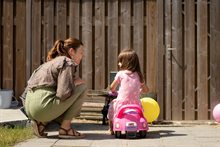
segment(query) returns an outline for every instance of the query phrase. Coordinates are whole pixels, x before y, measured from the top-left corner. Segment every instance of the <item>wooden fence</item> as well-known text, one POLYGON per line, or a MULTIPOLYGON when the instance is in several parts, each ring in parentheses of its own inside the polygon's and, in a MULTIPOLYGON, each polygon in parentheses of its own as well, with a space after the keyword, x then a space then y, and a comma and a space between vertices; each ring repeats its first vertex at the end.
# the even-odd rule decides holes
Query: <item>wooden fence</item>
POLYGON ((161 109, 159 120, 203 120, 212 119, 211 112, 213 108, 220 100, 220 52, 219 48, 220 44, 220 2, 216 0, 130 0, 82 0, 80 1, 72 0, 4 0, 0 2, 0 22, 1 26, 0 33, 0 88, 7 88, 14 89, 16 98, 21 94, 32 71, 42 63, 44 62, 48 51, 52 46, 55 40, 71 37, 75 37, 80 39, 84 42, 85 48, 85 57, 83 60, 78 74, 86 81, 89 89, 102 89, 108 86, 109 72, 117 70, 117 55, 124 48, 133 48, 138 53, 145 79, 152 92, 157 93, 157 100, 161 109))

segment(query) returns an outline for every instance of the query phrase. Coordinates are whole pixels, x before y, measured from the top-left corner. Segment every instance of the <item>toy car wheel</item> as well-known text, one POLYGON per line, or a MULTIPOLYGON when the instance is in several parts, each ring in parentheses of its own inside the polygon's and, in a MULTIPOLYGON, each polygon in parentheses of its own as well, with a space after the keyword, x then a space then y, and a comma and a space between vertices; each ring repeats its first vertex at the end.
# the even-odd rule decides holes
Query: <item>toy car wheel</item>
POLYGON ((121 131, 115 131, 115 138, 120 138, 121 136, 121 131))
POLYGON ((146 136, 147 131, 145 130, 141 131, 139 131, 139 134, 141 138, 145 138, 146 136))
POLYGON ((136 138, 137 136, 137 132, 135 131, 131 131, 133 132, 126 132, 126 138, 136 138))

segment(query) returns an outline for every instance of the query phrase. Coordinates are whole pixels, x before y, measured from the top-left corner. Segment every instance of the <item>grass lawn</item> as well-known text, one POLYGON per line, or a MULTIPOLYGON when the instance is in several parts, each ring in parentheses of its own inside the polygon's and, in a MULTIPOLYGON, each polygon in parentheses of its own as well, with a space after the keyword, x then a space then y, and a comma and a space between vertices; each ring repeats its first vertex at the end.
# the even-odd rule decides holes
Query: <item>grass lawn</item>
POLYGON ((12 146, 17 143, 33 137, 33 135, 31 127, 16 127, 12 128, 0 127, 0 147, 7 147, 12 146))

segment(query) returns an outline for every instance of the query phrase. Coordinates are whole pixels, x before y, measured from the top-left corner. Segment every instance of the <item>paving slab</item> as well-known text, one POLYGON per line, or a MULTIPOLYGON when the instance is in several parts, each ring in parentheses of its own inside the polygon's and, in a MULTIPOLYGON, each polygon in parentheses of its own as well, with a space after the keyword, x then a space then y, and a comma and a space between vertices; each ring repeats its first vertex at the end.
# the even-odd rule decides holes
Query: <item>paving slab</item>
POLYGON ((27 120, 27 117, 21 112, 19 108, 14 108, 12 109, 0 109, 0 123, 7 122, 20 121, 27 120))
POLYGON ((0 109, 0 125, 5 125, 16 126, 14 125, 21 126, 26 126, 28 121, 28 118, 21 112, 19 108, 12 108, 8 109, 0 109))

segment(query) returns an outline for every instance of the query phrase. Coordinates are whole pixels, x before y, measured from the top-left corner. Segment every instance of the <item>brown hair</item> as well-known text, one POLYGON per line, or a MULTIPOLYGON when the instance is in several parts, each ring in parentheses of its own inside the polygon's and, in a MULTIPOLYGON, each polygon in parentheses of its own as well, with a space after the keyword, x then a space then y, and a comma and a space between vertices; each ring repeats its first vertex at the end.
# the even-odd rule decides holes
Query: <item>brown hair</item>
POLYGON ((54 44, 53 46, 48 53, 47 57, 47 61, 49 61, 57 57, 58 56, 66 56, 70 58, 70 55, 68 53, 69 49, 72 48, 76 51, 78 48, 79 47, 84 44, 79 40, 74 38, 69 38, 65 40, 57 40, 54 44))
POLYGON ((122 50, 118 57, 118 64, 120 61, 121 65, 120 69, 123 70, 128 70, 133 72, 137 72, 139 76, 141 84, 142 83, 144 82, 144 78, 141 71, 140 67, 139 60, 138 56, 134 50, 130 49, 126 49, 122 50))

